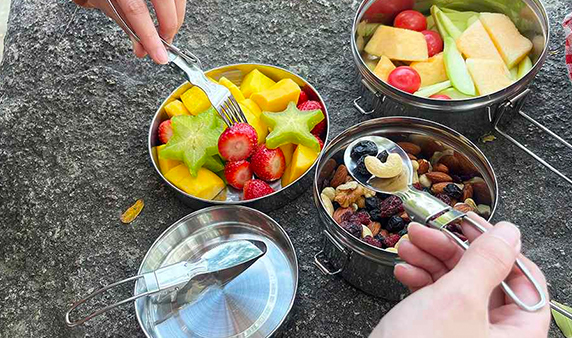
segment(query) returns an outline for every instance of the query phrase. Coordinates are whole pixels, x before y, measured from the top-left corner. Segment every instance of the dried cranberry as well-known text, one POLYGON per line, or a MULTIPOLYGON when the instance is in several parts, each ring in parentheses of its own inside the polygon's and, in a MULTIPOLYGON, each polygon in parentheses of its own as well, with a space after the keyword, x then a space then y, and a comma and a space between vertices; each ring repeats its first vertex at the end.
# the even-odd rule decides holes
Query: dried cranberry
POLYGON ((371 245, 379 248, 383 248, 383 245, 381 241, 377 239, 370 236, 367 236, 361 240, 371 245))
POLYGON ((418 182, 416 183, 414 183, 413 186, 415 189, 422 191, 423 190, 423 186, 418 182))
POLYGON ((385 238, 383 244, 387 247, 394 247, 401 237, 397 234, 391 234, 385 238))
POLYGON ((462 197, 463 193, 461 189, 455 184, 451 183, 444 187, 444 193, 448 195, 450 197, 458 200, 462 197))
POLYGON ((362 226, 361 224, 354 222, 344 221, 346 222, 342 222, 341 227, 347 231, 352 235, 357 238, 361 238, 362 226))
POLYGON ((340 220, 341 222, 350 221, 352 220, 352 216, 354 216, 354 214, 350 208, 348 208, 347 211, 344 212, 340 218, 340 220))
POLYGON ((404 221, 401 217, 397 216, 393 216, 391 217, 390 217, 385 228, 386 229, 390 232, 396 233, 404 229, 405 225, 404 221))
POLYGON ((385 163, 386 162, 389 155, 389 153, 385 150, 381 152, 377 155, 377 158, 383 163, 385 163))
POLYGON ((447 195, 443 193, 441 193, 434 196, 443 202, 448 205, 450 205, 451 201, 451 198, 447 195))
POLYGON ((362 210, 357 213, 353 215, 350 219, 350 221, 355 221, 360 223, 364 225, 368 225, 371 221, 370 215, 367 211, 363 210, 362 210))
POLYGON ((379 241, 382 245, 383 248, 384 246, 384 242, 385 238, 381 233, 377 235, 373 238, 379 241))
POLYGON ((378 148, 375 142, 367 140, 366 141, 362 141, 355 145, 352 149, 350 154, 352 158, 357 159, 370 155, 371 156, 376 156, 378 152, 378 148))
POLYGON ((365 199, 365 206, 366 210, 370 211, 379 207, 380 201, 376 196, 374 196, 365 199))
POLYGON ((403 204, 401 200, 401 199, 396 196, 391 196, 383 201, 380 205, 380 216, 383 218, 387 218, 391 216, 404 211, 403 204))

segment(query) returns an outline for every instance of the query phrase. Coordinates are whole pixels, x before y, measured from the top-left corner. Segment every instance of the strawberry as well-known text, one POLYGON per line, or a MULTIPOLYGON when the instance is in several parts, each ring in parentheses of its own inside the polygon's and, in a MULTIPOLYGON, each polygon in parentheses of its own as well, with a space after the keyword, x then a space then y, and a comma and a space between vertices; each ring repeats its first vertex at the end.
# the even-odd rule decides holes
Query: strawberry
POLYGON ((256 130, 253 127, 246 123, 239 123, 227 129, 220 135, 218 142, 218 149, 221 156, 228 161, 239 161, 247 159, 255 149, 258 142, 256 130))
POLYGON ((320 149, 323 149, 324 145, 324 143, 318 135, 314 134, 313 134, 318 141, 320 145, 320 149))
POLYGON ((284 154, 280 148, 272 149, 268 149, 265 144, 260 144, 252 156, 251 161, 251 167, 256 176, 265 181, 273 181, 279 179, 283 175, 286 166, 284 154))
POLYGON ((158 132, 159 141, 163 144, 166 144, 170 140, 173 135, 173 131, 171 123, 171 120, 168 120, 164 121, 159 125, 158 132))
POLYGON ((298 105, 300 105, 305 102, 309 100, 308 96, 306 92, 302 90, 299 97, 298 101, 298 105))
POLYGON ((261 180, 257 179, 253 179, 246 182, 244 186, 243 193, 243 198, 246 200, 254 199, 273 193, 274 191, 267 183, 261 180))
POLYGON ((229 185, 237 189, 242 189, 247 181, 251 180, 253 173, 249 162, 245 160, 228 162, 227 162, 225 166, 224 173, 226 179, 229 185))
MULTIPOLYGON (((323 113, 323 110, 322 106, 318 101, 314 101, 310 100, 298 105, 298 109, 301 110, 314 110, 321 109, 323 113)), ((326 130, 326 120, 324 119, 319 123, 312 129, 311 133, 318 136, 322 135, 325 130, 326 130)))

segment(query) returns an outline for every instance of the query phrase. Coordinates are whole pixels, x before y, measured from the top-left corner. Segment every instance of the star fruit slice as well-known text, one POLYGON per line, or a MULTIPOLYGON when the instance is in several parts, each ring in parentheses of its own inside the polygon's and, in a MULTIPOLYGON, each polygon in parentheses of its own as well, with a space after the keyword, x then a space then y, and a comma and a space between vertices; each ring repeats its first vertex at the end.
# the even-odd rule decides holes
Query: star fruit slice
POLYGON ((213 156, 218 154, 218 139, 224 129, 223 124, 218 116, 216 112, 207 111, 196 116, 188 115, 175 116, 171 119, 172 123, 173 135, 161 153, 161 158, 183 161, 189 170, 192 176, 196 177, 199 169, 213 156))
POLYGON ((266 146, 270 149, 274 149, 289 143, 300 144, 314 150, 319 153, 320 151, 320 145, 315 136, 311 134, 311 130, 320 122, 324 119, 324 115, 320 109, 316 110, 304 111, 299 110, 294 102, 290 102, 285 111, 276 113, 272 112, 264 112, 261 116, 263 122, 267 124, 272 131, 266 138, 266 146))

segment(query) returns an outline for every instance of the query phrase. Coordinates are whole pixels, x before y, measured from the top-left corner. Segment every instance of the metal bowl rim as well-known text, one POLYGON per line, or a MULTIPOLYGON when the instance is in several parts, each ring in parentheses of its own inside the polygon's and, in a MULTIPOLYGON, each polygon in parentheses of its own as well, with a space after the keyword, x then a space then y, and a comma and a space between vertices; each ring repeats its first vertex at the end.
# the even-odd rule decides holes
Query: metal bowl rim
MULTIPOLYGON (((147 259, 150 252, 160 240, 167 236, 181 224, 191 218, 196 217, 204 213, 209 213, 214 210, 232 208, 241 209, 247 212, 252 212, 261 216, 276 226, 290 248, 293 255, 293 260, 296 276, 294 283, 293 294, 288 308, 285 315, 278 324, 268 335, 271 336, 281 327, 288 317, 293 307, 296 298, 299 281, 299 268, 298 259, 295 248, 290 238, 287 233, 281 225, 271 217, 264 213, 256 209, 238 205, 218 205, 204 208, 193 212, 183 217, 176 221, 160 234, 147 251, 141 263, 137 274, 140 274, 144 264, 147 259)), ((136 300, 133 304, 138 322, 141 329, 147 338, 153 338, 147 331, 141 320, 141 316, 136 305, 136 300)), ((137 292, 137 284, 134 285, 134 296, 137 292)))
MULTIPOLYGON (((152 143, 154 132, 153 124, 159 117, 161 110, 169 99, 182 87, 189 82, 184 82, 171 92, 167 98, 162 102, 153 117, 149 128, 148 139, 148 149, 150 160, 156 172, 165 184, 184 196, 194 200, 213 205, 242 205, 248 203, 253 203, 279 194, 293 185, 304 177, 315 168, 326 147, 323 148, 314 162, 301 176, 286 186, 272 193, 255 199, 234 201, 227 201, 207 200, 189 194, 180 189, 167 180, 161 172, 158 165, 155 161, 153 156, 152 143)), ((328 143, 330 127, 329 113, 324 100, 316 88, 305 79, 294 73, 281 67, 267 64, 257 63, 236 63, 209 69, 204 73, 240 66, 249 65, 271 67, 288 73, 302 80, 306 85, 310 87, 317 96, 321 103, 324 109, 324 113, 326 121, 326 134, 324 144, 328 143)))
MULTIPOLYGON (((421 125, 430 126, 450 133, 472 148, 477 154, 482 155, 485 164, 491 171, 491 176, 494 186, 494 201, 491 207, 491 214, 489 219, 492 219, 498 206, 499 194, 498 178, 491 163, 485 155, 475 144, 462 134, 453 129, 436 122, 422 118, 405 116, 388 116, 364 121, 356 125, 349 127, 334 138, 325 149, 325 153, 338 143, 343 141, 349 134, 365 125, 374 125, 388 121, 393 121, 397 122, 396 119, 400 119, 415 127, 421 125)), ((344 229, 339 226, 332 216, 327 213, 320 196, 321 193, 318 188, 319 170, 320 165, 326 160, 331 159, 321 155, 315 174, 313 188, 314 194, 319 201, 318 212, 323 212, 328 216, 328 220, 337 226, 343 236, 351 247, 362 246, 373 252, 380 253, 389 254, 398 260, 399 257, 397 253, 378 248, 357 239, 344 229)), ((324 225, 327 232, 329 228, 324 225)), ((464 151, 462 155, 466 156, 464 151)))

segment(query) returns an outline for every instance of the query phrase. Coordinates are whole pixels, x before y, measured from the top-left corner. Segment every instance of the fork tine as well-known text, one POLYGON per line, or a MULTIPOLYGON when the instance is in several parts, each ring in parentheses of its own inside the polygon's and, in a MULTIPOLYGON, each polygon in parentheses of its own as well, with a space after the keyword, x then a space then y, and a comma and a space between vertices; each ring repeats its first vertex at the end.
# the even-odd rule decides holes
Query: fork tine
POLYGON ((224 104, 224 101, 223 103, 219 108, 217 111, 225 123, 228 127, 232 127, 233 123, 231 119, 229 118, 227 113, 227 109, 224 104))
POLYGON ((237 120, 242 121, 240 122, 248 123, 248 122, 240 106, 234 98, 233 96, 231 99, 231 103, 233 106, 234 107, 237 120))

